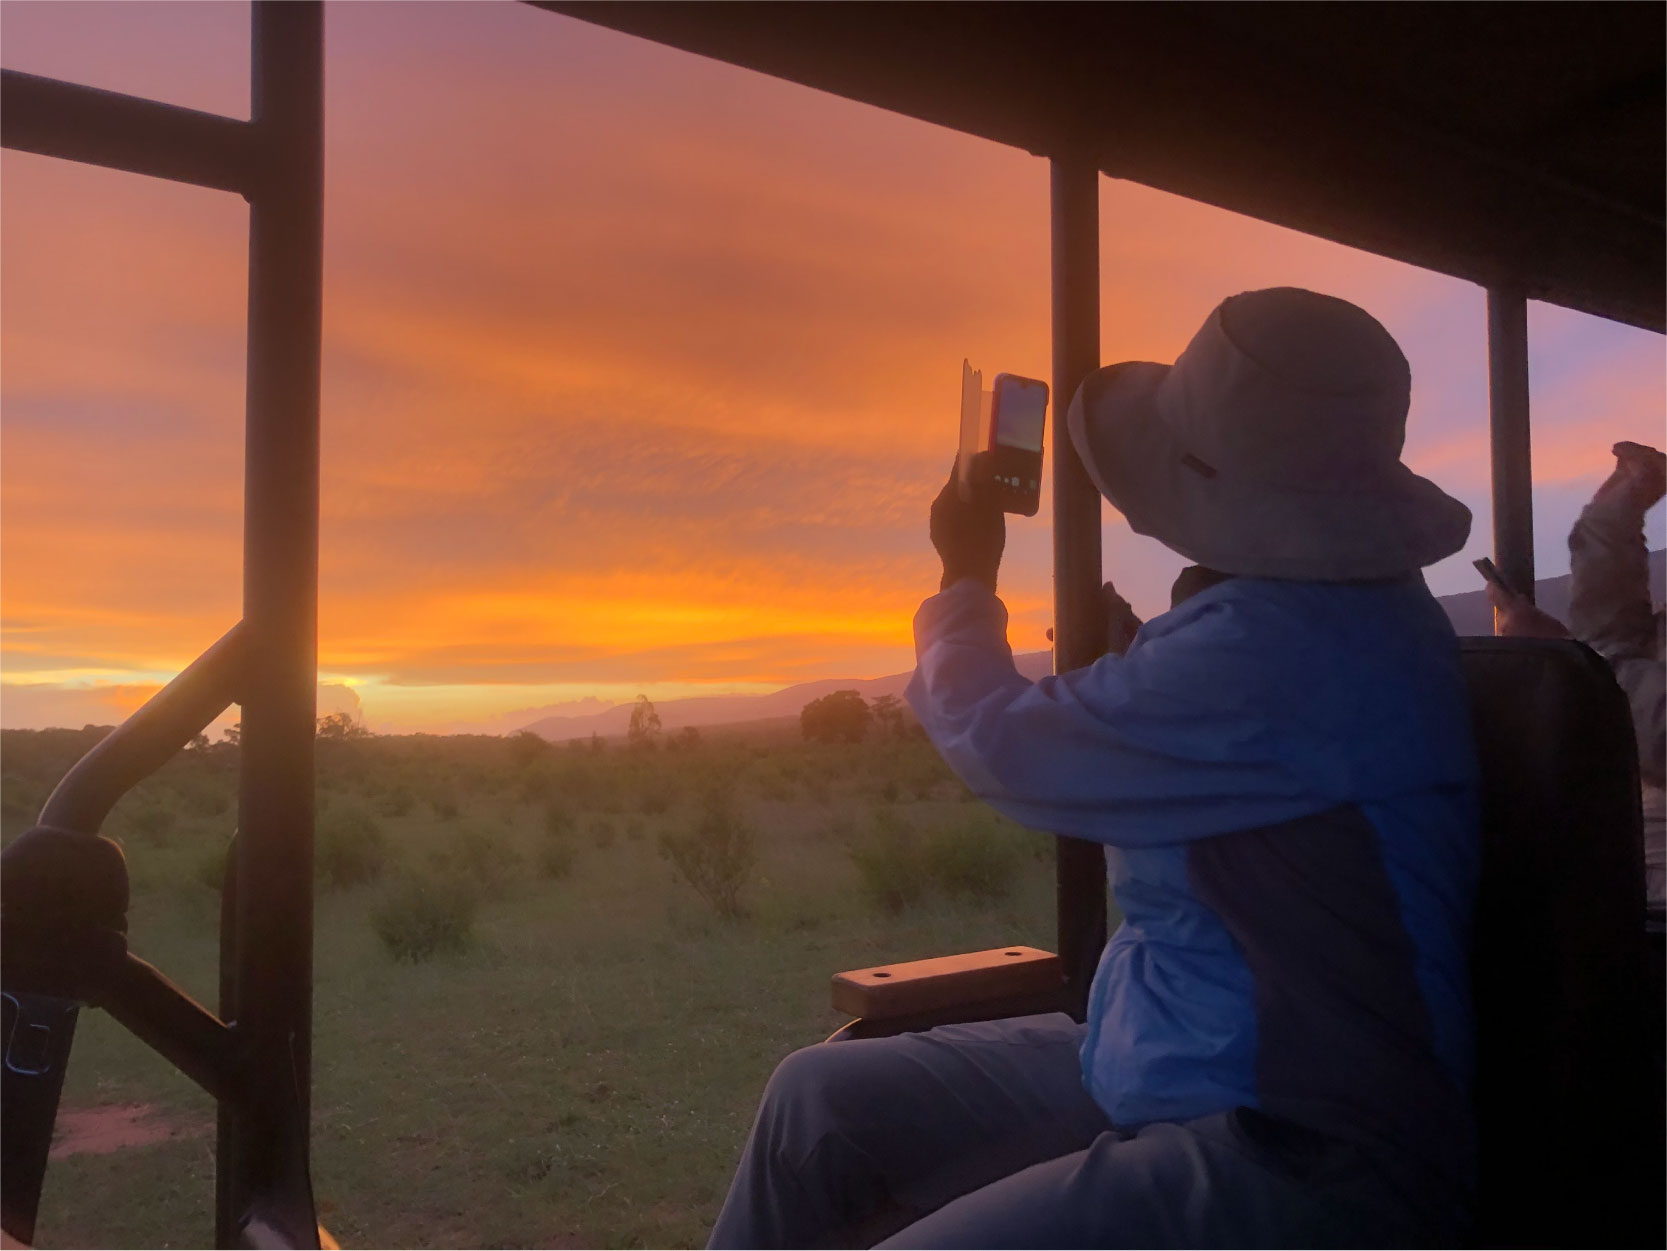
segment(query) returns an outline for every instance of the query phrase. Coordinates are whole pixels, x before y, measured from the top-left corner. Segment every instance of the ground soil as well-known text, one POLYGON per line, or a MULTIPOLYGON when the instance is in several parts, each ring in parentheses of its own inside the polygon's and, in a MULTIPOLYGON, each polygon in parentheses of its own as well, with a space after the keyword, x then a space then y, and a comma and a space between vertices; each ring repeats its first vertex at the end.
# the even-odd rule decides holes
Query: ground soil
POLYGON ((152 1145, 180 1137, 207 1132, 207 1126, 186 1125, 168 1117, 153 1103, 130 1103, 84 1108, 61 1108, 58 1114, 50 1157, 54 1161, 82 1154, 106 1154, 126 1148, 152 1145))

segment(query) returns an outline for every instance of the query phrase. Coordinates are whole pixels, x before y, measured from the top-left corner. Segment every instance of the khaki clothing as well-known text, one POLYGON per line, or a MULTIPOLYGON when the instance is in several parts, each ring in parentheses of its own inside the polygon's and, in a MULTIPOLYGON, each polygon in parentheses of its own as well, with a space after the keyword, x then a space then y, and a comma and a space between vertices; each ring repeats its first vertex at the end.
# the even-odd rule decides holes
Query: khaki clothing
POLYGON ((1569 626, 1573 635, 1608 659, 1631 704, 1639 754, 1644 814, 1646 884, 1650 907, 1660 910, 1667 901, 1667 730, 1667 622, 1661 607, 1652 607, 1642 513, 1637 508, 1597 499, 1587 506, 1569 536, 1572 576, 1569 626))

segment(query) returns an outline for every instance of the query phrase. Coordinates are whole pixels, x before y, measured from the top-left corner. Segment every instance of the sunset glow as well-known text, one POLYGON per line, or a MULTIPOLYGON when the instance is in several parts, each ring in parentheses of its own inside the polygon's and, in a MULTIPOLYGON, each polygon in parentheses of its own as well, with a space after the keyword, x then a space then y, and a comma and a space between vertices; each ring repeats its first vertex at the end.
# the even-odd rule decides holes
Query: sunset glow
MULTIPOLYGON (((384 4, 328 7, 324 446, 320 624, 321 711, 357 710, 375 730, 515 729, 564 701, 770 690, 800 680, 895 673, 911 666, 910 616, 938 578, 924 517, 955 450, 960 363, 1048 378, 1048 176, 1041 158, 515 4, 384 4)), ((228 195, 6 152, 0 244, 0 540, 5 726, 116 721, 221 634, 239 616, 246 205, 228 195)), ((1438 593, 1474 587, 1468 558, 1488 551, 1485 317, 1480 289, 1135 186, 1102 180, 1102 359, 1172 359, 1219 298, 1250 287, 1301 284, 1358 301, 1390 327, 1414 365, 1408 462, 1469 503, 1477 518, 1469 549, 1430 573, 1438 593)), ((1531 309, 1537 536, 1541 576, 1567 570, 1563 535, 1621 439, 1662 443, 1662 339, 1538 304, 1531 309)), ((4 65, 247 117, 247 6, 236 4, 56 4, 9 0, 0 10, 4 65)), ((1038 519, 1012 522, 1002 583, 1018 650, 1046 647, 1050 576, 1046 490, 1038 519)), ((1160 610, 1179 559, 1131 533, 1107 510, 1106 569, 1143 614, 1160 610)))

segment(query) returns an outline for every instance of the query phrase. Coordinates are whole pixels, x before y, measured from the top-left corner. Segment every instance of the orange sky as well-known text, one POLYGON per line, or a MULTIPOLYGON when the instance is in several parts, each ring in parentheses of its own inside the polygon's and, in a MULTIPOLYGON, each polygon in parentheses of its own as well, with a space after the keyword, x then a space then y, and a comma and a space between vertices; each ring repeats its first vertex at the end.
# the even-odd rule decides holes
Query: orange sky
MULTIPOLYGON (((358 707, 374 729, 514 728, 559 701, 768 689, 806 678, 892 673, 910 666, 909 617, 936 577, 923 516, 953 454, 960 363, 1048 377, 1047 167, 1039 158, 516 5, 386 3, 329 7, 321 676, 323 708, 358 707)), ((0 578, 4 725, 111 721, 220 634, 238 615, 246 206, 234 197, 7 152, 0 167, 0 578)), ((1221 296, 1260 285, 1302 284, 1357 300, 1389 325, 1413 362, 1415 391, 1407 459, 1474 507, 1473 555, 1487 551, 1484 298, 1476 288, 1126 184, 1102 183, 1103 359, 1171 359, 1221 296)), ((7 4, 0 6, 0 59, 7 65, 246 117, 248 13, 245 4, 7 4)), ((1562 536, 1619 437, 1661 443, 1662 339, 1539 305, 1531 310, 1541 571, 1566 570, 1562 536)), ((1050 577, 1043 517, 1012 524, 1004 585, 1019 650, 1045 647, 1050 577)), ((1158 611, 1178 561, 1107 514, 1107 569, 1143 611, 1158 611)), ((1438 593, 1475 585, 1458 557, 1431 572, 1438 593)))

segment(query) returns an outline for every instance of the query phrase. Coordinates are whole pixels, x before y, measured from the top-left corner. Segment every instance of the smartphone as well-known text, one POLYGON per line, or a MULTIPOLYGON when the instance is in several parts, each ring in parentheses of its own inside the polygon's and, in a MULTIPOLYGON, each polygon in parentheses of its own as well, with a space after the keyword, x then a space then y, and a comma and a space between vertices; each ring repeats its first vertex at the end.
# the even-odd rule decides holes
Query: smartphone
POLYGON ((1007 373, 997 374, 989 398, 988 423, 968 395, 968 387, 978 388, 980 376, 964 365, 960 488, 963 499, 992 501, 1005 512, 1034 517, 1039 508, 1048 388, 1042 381, 1007 373))
POLYGON ((1483 557, 1472 561, 1473 565, 1486 581, 1495 585, 1508 592, 1515 593, 1512 588, 1489 558, 1483 557))

